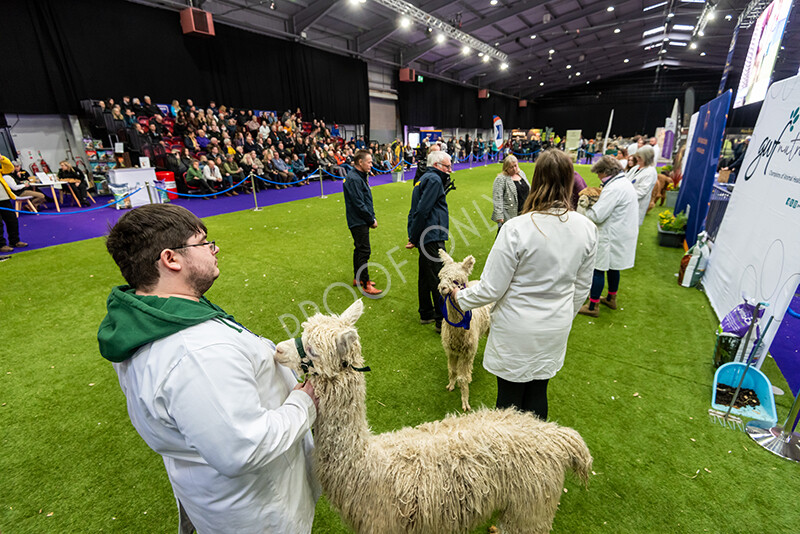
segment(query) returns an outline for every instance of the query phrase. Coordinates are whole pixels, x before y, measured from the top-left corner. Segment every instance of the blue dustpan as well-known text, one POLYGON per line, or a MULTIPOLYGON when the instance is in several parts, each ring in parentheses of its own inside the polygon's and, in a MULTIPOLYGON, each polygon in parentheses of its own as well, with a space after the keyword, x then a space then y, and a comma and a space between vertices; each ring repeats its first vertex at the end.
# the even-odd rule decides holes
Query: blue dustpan
MULTIPOLYGON (((771 384, 765 375, 758 369, 751 367, 747 372, 741 387, 755 390, 761 404, 757 407, 733 408, 730 413, 743 417, 769 422, 771 427, 777 425, 777 416, 774 398, 771 384)), ((731 362, 719 367, 715 374, 712 392, 712 408, 724 413, 728 411, 728 406, 715 403, 718 383, 736 388, 746 367, 745 363, 731 362)))

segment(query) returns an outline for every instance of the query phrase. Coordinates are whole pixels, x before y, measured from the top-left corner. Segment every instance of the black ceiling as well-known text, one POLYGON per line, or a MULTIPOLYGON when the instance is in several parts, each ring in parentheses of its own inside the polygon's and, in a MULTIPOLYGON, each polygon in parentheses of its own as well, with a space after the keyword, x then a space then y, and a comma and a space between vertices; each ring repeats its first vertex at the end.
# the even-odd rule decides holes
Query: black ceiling
MULTIPOLYGON (((534 98, 562 89, 650 69, 707 69, 710 76, 718 77, 725 62, 729 44, 739 15, 748 4, 748 0, 720 0, 703 36, 696 39, 697 49, 688 45, 704 5, 703 0, 497 0, 493 6, 490 0, 419 0, 411 2, 416 7, 492 46, 509 56, 507 69, 502 70, 498 60, 483 62, 475 52, 463 55, 461 43, 451 40, 438 44, 436 29, 428 33, 426 25, 415 23, 406 28, 400 26, 398 13, 371 0, 197 0, 192 4, 212 13, 216 21, 262 33, 306 42, 313 46, 360 57, 369 62, 393 66, 410 66, 427 75, 486 88, 522 98, 534 98)), ((176 10, 187 7, 189 0, 130 0, 138 3, 176 10)))

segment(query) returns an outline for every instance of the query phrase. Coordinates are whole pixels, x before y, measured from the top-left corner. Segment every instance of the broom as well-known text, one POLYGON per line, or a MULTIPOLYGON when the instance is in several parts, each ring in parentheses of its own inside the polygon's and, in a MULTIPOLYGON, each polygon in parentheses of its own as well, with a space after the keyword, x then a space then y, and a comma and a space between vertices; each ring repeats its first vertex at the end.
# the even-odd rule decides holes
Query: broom
POLYGON ((745 430, 745 426, 741 418, 730 414, 740 393, 744 379, 756 354, 762 343, 764 338, 772 323, 773 317, 769 317, 767 324, 763 332, 758 338, 746 362, 739 382, 726 413, 712 408, 707 411, 712 422, 721 424, 723 426, 733 429, 745 430))

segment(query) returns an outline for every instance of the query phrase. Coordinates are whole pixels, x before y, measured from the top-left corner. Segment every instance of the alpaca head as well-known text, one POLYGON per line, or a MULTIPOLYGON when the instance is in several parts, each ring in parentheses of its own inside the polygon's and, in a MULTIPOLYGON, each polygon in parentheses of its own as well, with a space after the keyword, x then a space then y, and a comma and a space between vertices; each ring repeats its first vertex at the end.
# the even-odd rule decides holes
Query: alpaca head
POLYGON ((444 263, 439 273, 439 280, 438 291, 443 297, 449 294, 456 287, 465 288, 469 280, 469 276, 472 271, 475 261, 473 256, 467 256, 461 263, 456 263, 444 250, 440 249, 438 254, 444 263))
POLYGON ((355 373, 357 368, 363 367, 363 359, 358 335, 354 325, 363 312, 363 304, 361 300, 357 300, 340 315, 330 315, 316 314, 302 324, 303 331, 299 339, 305 355, 301 355, 295 339, 286 340, 276 345, 275 361, 293 370, 299 374, 306 374, 315 386, 321 381, 333 380, 344 373, 355 373))

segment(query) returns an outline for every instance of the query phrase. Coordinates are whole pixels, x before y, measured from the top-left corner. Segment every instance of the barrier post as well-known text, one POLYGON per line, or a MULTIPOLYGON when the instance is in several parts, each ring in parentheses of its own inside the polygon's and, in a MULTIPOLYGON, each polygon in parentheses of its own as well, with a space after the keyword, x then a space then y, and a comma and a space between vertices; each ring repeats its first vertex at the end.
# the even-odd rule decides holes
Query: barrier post
POLYGON ((321 170, 318 166, 317 172, 319 172, 320 193, 320 199, 324 199, 328 198, 324 195, 323 186, 323 175, 321 170))
POLYGON ((252 168, 249 176, 251 183, 251 187, 253 195, 254 201, 254 207, 252 211, 258 212, 263 210, 259 207, 257 201, 256 188, 256 184, 254 178, 254 172, 252 168))
POLYGON ((151 184, 147 181, 145 181, 145 185, 148 195, 149 199, 149 203, 152 204, 154 203, 150 185, 151 184))

